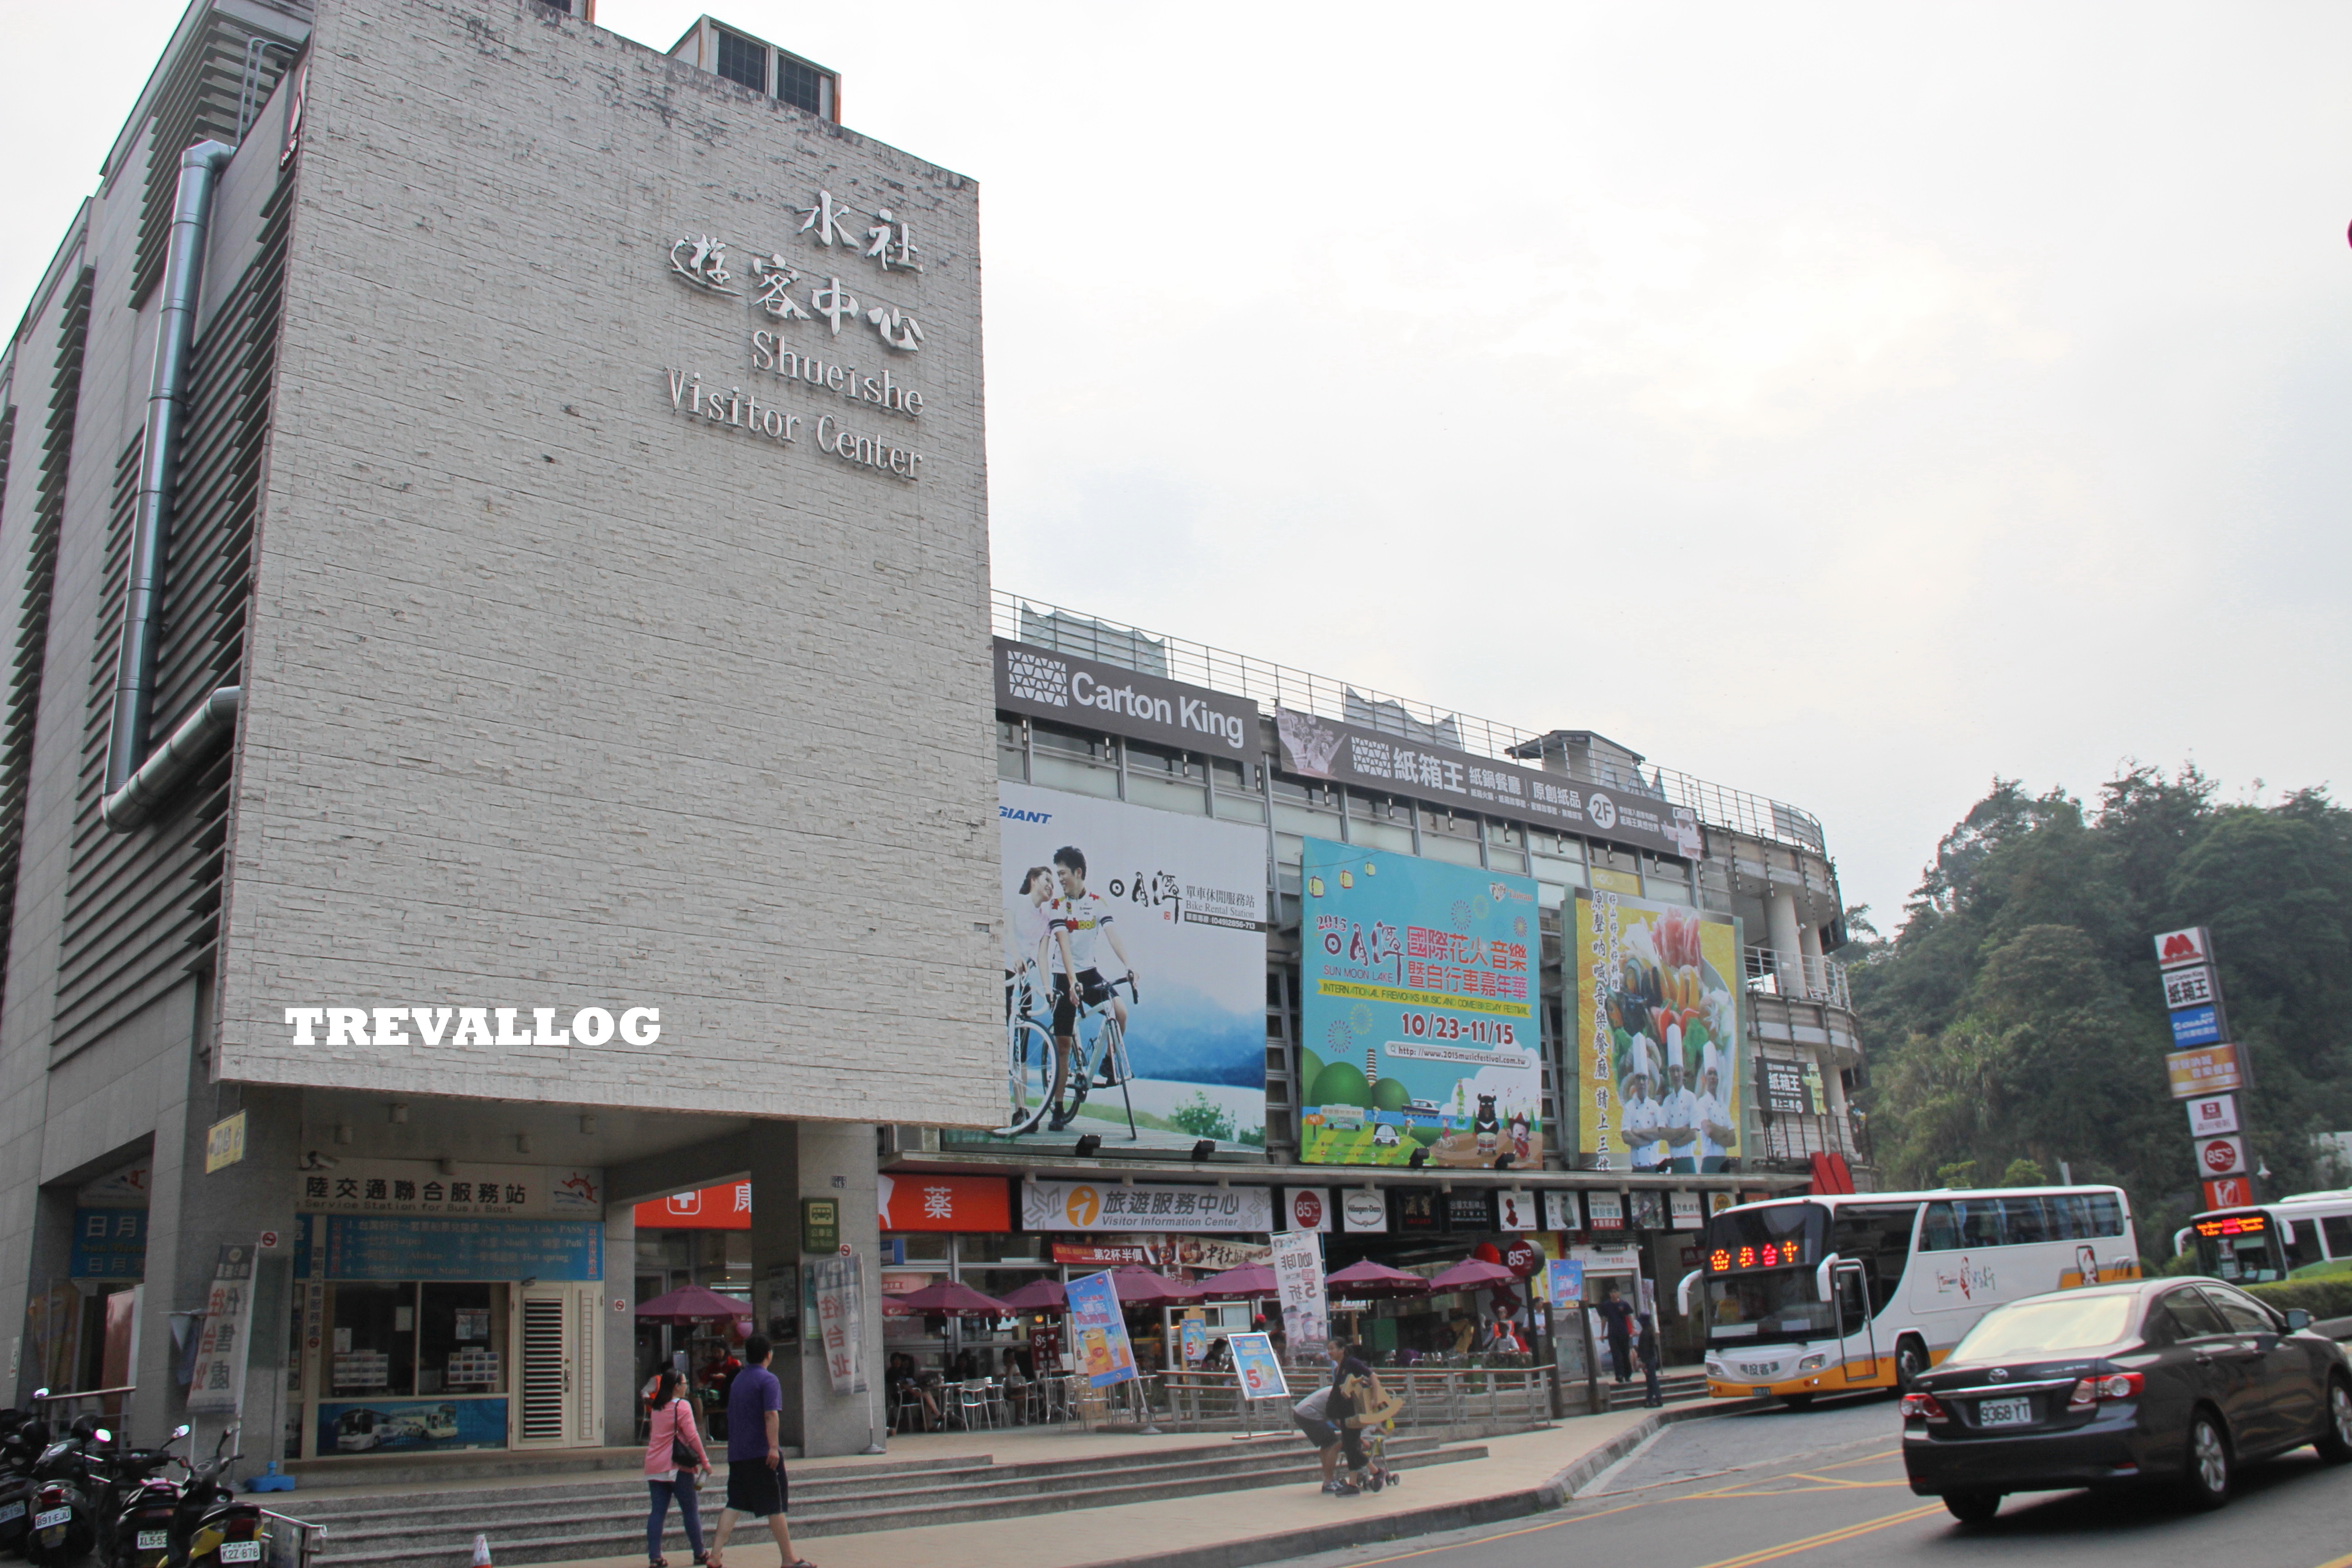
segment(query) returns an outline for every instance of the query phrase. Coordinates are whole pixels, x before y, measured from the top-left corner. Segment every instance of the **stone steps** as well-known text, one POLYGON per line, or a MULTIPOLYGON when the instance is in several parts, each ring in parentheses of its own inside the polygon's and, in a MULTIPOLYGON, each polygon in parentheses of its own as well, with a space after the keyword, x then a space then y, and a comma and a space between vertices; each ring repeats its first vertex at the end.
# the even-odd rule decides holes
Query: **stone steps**
MULTIPOLYGON (((1309 1482, 1319 1473, 1315 1456, 1294 1435, 1202 1447, 1068 1460, 996 1465, 981 1456, 875 1473, 852 1467, 814 1468, 792 1474, 792 1523, 795 1539, 975 1521, 1309 1482)), ((413 1498, 310 1498, 295 1512, 328 1528, 317 1568, 464 1568, 476 1533, 486 1534, 501 1566, 635 1552, 643 1549, 647 1495, 641 1477, 634 1480, 420 1494, 413 1498)), ((1485 1458, 1485 1447, 1400 1436, 1388 1445, 1391 1466, 1402 1469, 1485 1458)), ((716 1477, 699 1494, 707 1541, 724 1500, 723 1480, 716 1477)), ((684 1533, 673 1510, 664 1552, 684 1547, 684 1533)))

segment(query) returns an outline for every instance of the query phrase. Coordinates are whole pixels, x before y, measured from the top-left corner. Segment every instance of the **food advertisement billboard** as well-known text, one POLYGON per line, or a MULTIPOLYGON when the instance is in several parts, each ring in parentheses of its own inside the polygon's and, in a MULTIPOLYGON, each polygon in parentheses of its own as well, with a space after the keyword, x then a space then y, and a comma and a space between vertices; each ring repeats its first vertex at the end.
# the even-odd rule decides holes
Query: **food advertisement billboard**
POLYGON ((1533 879, 1310 838, 1304 847, 1302 931, 1301 1160, 1319 1163, 1407 1165, 1417 1150, 1439 1168, 1492 1168, 1502 1155, 1524 1170, 1542 1159, 1538 907, 1533 879))
POLYGON ((1604 891, 1578 893, 1571 951, 1576 970, 1579 1150, 1606 1169, 1720 1172, 1727 1158, 1738 1157, 1742 1100, 1738 927, 1733 919, 1604 891))
POLYGON ((1001 884, 1009 1034, 1003 1050, 1005 1121, 992 1137, 1070 1142, 1088 1131, 1116 1142, 1188 1152, 1202 1137, 1231 1146, 1264 1147, 1266 849, 1265 828, 1008 782, 1000 784, 1001 884), (1091 1071, 1058 1073, 1053 1040, 1066 1028, 1091 1071), (1056 992, 1083 999, 1065 1005, 1056 992))

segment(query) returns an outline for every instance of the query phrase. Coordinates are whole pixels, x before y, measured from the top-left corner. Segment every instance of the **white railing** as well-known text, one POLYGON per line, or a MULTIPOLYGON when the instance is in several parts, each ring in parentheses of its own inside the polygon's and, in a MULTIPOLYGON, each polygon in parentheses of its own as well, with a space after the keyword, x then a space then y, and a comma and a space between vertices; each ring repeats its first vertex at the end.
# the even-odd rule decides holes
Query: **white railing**
POLYGON ((1784 954, 1771 948, 1749 946, 1745 951, 1746 989, 1751 994, 1775 995, 1825 1004, 1851 1011, 1852 1001, 1844 965, 1828 958, 1784 954))
MULTIPOLYGON (((1254 700, 1265 708, 1284 707, 1501 761, 1521 761, 1514 752, 1540 738, 1538 733, 1219 648, 1133 627, 1000 590, 992 595, 995 635, 1254 700)), ((1618 769, 1603 762, 1570 769, 1569 777, 1691 808, 1701 823, 1744 836, 1826 852, 1819 819, 1801 808, 1659 767, 1618 769)))

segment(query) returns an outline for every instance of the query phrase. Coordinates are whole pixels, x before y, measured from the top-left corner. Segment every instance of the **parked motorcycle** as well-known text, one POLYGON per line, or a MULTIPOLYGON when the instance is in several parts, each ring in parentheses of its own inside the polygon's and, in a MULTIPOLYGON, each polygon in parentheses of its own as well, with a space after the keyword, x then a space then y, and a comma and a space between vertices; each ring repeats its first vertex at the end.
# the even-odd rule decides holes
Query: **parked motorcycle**
POLYGON ((49 1424, 37 1416, 10 1408, 0 1410, 0 1552, 21 1553, 29 1530, 29 1517, 37 1490, 31 1475, 37 1458, 51 1440, 49 1424))
POLYGON ((35 1489, 24 1551, 28 1559, 47 1568, 69 1563, 89 1554, 98 1541, 98 1518, 91 1506, 90 1444, 100 1428, 96 1415, 78 1417, 65 1436, 47 1444, 35 1459, 32 1478, 35 1489))
MULTIPOLYGON (((161 1472, 182 1460, 171 1451, 171 1445, 189 1436, 188 1426, 176 1427, 164 1446, 154 1449, 107 1448, 103 1461, 105 1482, 91 1502, 100 1520, 100 1558, 111 1568, 166 1568, 170 1553, 170 1528, 181 1500, 182 1489, 161 1472)), ((101 1430, 97 1436, 101 1442, 110 1442, 110 1435, 101 1430)))
MULTIPOLYGON (((166 1527, 166 1551, 162 1559, 142 1559, 148 1568, 221 1568, 225 1565, 261 1563, 266 1561, 268 1536, 260 1505, 240 1500, 233 1489, 221 1483, 221 1476, 240 1455, 228 1449, 238 1430, 235 1426, 224 1429, 213 1458, 192 1468, 166 1527)), ((145 1539, 144 1529, 136 1539, 145 1539)))

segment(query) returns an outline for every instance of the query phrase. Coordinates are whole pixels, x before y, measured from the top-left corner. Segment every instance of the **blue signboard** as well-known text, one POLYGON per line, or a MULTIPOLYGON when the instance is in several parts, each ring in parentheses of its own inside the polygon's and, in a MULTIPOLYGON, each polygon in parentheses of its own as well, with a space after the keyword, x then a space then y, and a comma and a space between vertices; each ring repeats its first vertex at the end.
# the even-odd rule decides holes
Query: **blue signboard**
POLYGON ((2222 1038, 2217 1008, 2211 1005, 2172 1011, 2170 1018, 2176 1048, 2217 1042, 2222 1038))
POLYGON ((137 1281, 143 1279, 148 1212, 143 1209, 80 1208, 76 1211, 68 1272, 72 1279, 137 1281))
POLYGON ((603 1278, 601 1222, 391 1215, 309 1215, 312 1230, 299 1259, 315 1277, 331 1279, 419 1281, 597 1280, 603 1278), (324 1227, 323 1244, 316 1243, 315 1227, 324 1227))
POLYGON ((407 1452, 507 1447, 508 1401, 505 1397, 446 1400, 394 1400, 322 1404, 319 1408, 317 1451, 321 1456, 386 1451, 407 1452))

